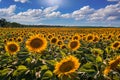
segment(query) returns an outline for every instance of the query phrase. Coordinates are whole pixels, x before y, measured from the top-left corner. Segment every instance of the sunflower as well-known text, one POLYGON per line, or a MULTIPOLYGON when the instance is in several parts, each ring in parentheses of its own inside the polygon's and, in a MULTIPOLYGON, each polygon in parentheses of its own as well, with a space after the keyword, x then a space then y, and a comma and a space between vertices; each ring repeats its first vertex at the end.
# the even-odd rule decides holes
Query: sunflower
POLYGON ((91 42, 94 40, 94 35, 92 34, 88 34, 86 37, 86 41, 91 42))
POLYGON ((67 48, 66 44, 63 44, 59 47, 62 49, 67 49, 67 48))
POLYGON ((93 41, 96 42, 100 41, 99 40, 99 37, 97 35, 95 36, 93 41))
POLYGON ((62 45, 63 43, 62 39, 61 41, 60 39, 57 43, 58 46, 62 45))
POLYGON ((109 34, 107 37, 108 40, 112 39, 114 36, 113 34, 109 34))
POLYGON ((120 42, 118 41, 116 41, 112 43, 111 46, 112 49, 118 49, 120 45, 120 42))
POLYGON ((22 37, 18 37, 17 40, 17 42, 22 42, 23 40, 23 38, 22 37))
POLYGON ((20 46, 15 42, 7 42, 7 44, 5 46, 5 50, 11 54, 11 55, 16 54, 19 50, 20 52, 20 46))
POLYGON ((117 56, 115 59, 110 61, 108 65, 105 69, 103 73, 105 74, 103 75, 108 75, 108 74, 112 68, 112 70, 113 70, 117 68, 117 67, 120 63, 120 56, 117 56))
POLYGON ((56 63, 54 72, 57 76, 58 74, 58 77, 64 76, 65 75, 69 76, 70 74, 75 72, 79 67, 80 65, 79 60, 75 57, 71 55, 69 56, 68 56, 62 59, 61 61, 56 63))
POLYGON ((40 35, 34 35, 36 36, 31 36, 26 42, 26 48, 31 52, 40 52, 46 49, 47 45, 47 40, 43 37, 38 36, 40 35))
POLYGON ((59 40, 55 37, 53 37, 50 41, 51 44, 54 44, 59 40))
POLYGON ((75 34, 72 38, 72 40, 80 40, 80 36, 77 34, 75 34))
POLYGON ((117 56, 115 60, 111 60, 109 63, 110 68, 113 69, 117 67, 120 62, 120 56, 118 56, 118 58, 117 56))
POLYGON ((68 43, 68 48, 72 50, 76 50, 80 47, 80 43, 79 40, 73 40, 68 43))

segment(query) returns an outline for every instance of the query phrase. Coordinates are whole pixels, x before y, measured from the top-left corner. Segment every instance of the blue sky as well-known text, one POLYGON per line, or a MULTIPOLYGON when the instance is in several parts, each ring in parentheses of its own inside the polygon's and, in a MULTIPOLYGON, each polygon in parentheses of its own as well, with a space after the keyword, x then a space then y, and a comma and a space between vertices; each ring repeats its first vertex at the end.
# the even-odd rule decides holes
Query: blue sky
POLYGON ((17 22, 23 24, 40 25, 38 24, 47 25, 63 25, 80 26, 119 26, 120 28, 120 0, 0 0, 0 18, 4 18, 8 20, 9 21, 13 22, 17 22))

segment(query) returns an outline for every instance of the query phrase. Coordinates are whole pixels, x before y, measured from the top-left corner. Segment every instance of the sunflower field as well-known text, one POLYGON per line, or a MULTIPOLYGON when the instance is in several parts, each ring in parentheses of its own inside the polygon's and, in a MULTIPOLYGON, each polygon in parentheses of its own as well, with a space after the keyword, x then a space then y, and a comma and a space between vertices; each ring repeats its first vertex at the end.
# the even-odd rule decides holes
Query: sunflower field
POLYGON ((120 80, 120 28, 0 28, 0 80, 120 80))

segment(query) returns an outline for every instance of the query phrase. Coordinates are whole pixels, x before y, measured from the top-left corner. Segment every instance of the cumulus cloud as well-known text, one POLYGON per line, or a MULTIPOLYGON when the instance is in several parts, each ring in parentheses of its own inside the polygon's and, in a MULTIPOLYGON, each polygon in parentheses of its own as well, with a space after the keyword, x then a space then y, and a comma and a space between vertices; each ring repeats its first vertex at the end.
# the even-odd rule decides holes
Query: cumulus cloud
POLYGON ((0 17, 7 18, 9 18, 14 15, 14 12, 16 8, 16 5, 11 5, 10 7, 6 8, 1 8, 0 11, 0 17))
POLYGON ((89 20, 116 20, 120 18, 120 3, 119 3, 115 5, 109 5, 104 8, 99 9, 94 12, 93 14, 89 15, 89 20))
POLYGON ((57 10, 58 7, 56 6, 52 6, 54 7, 48 7, 44 9, 28 9, 27 11, 23 12, 21 12, 11 17, 12 19, 22 23, 29 22, 38 22, 42 20, 50 18, 54 18, 59 17, 61 13, 58 11, 54 11, 57 10))
POLYGON ((93 13, 94 11, 94 9, 92 8, 89 7, 91 6, 85 6, 83 7, 78 10, 73 11, 72 13, 62 14, 61 17, 64 18, 72 18, 76 20, 80 20, 85 18, 89 16, 88 15, 93 13))
POLYGON ((52 20, 51 19, 53 20, 57 18, 60 19, 70 19, 80 21, 80 20, 89 21, 111 21, 120 20, 120 2, 116 3, 118 4, 111 5, 107 5, 106 7, 99 9, 95 10, 97 9, 92 8, 89 6, 84 6, 81 8, 70 13, 66 13, 62 14, 62 12, 58 11, 58 6, 49 7, 42 9, 44 8, 40 9, 29 9, 23 12, 15 13, 16 7, 16 5, 11 5, 10 7, 6 8, 1 8, 0 11, 0 17, 2 17, 11 20, 9 21, 13 21, 25 24, 25 23, 28 24, 26 23, 30 24, 28 23, 33 24, 31 23, 36 24, 41 23, 42 20, 50 20, 48 19, 52 20))
POLYGON ((24 3, 28 2, 28 0, 14 0, 15 2, 19 2, 24 3))
POLYGON ((76 19, 74 20, 80 20, 86 18, 88 15, 93 13, 94 11, 94 9, 92 8, 89 7, 91 6, 85 6, 81 8, 82 9, 77 10, 72 13, 72 17, 76 19))

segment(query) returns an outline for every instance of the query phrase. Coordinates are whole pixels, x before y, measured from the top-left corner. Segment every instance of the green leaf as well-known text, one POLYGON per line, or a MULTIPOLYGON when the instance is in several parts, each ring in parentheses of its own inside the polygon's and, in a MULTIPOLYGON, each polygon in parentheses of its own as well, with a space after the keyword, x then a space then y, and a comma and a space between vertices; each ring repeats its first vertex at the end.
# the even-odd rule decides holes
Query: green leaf
POLYGON ((26 58, 26 60, 24 60, 28 63, 31 63, 31 58, 26 58))
POLYGON ((21 75, 26 71, 29 69, 25 67, 27 66, 21 65, 19 66, 18 67, 13 73, 13 76, 17 76, 21 75))
POLYGON ((97 55, 96 62, 102 62, 102 57, 98 56, 97 55))
POLYGON ((4 76, 8 74, 10 70, 10 69, 7 68, 7 69, 0 70, 0 76, 4 76))
POLYGON ((111 48, 109 46, 105 48, 106 53, 109 54, 111 53, 111 48))
POLYGON ((91 54, 87 54, 85 55, 88 61, 94 62, 95 61, 95 57, 91 54))
POLYGON ((92 73, 96 72, 94 68, 93 69, 93 64, 89 62, 85 64, 79 69, 81 72, 92 73))
POLYGON ((47 60, 46 62, 49 64, 54 66, 56 62, 55 60, 47 60))
POLYGON ((61 49, 60 51, 60 55, 61 53, 62 57, 65 57, 66 55, 61 49))
POLYGON ((47 70, 48 68, 48 66, 46 65, 42 65, 41 68, 41 70, 47 70))
POLYGON ((49 77, 49 78, 53 76, 53 75, 52 71, 49 70, 45 72, 44 75, 44 76, 49 77))
POLYGON ((23 65, 19 65, 21 66, 18 66, 17 70, 27 70, 27 67, 23 65))
POLYGON ((52 71, 48 70, 44 73, 42 80, 46 79, 50 79, 53 75, 52 71))

